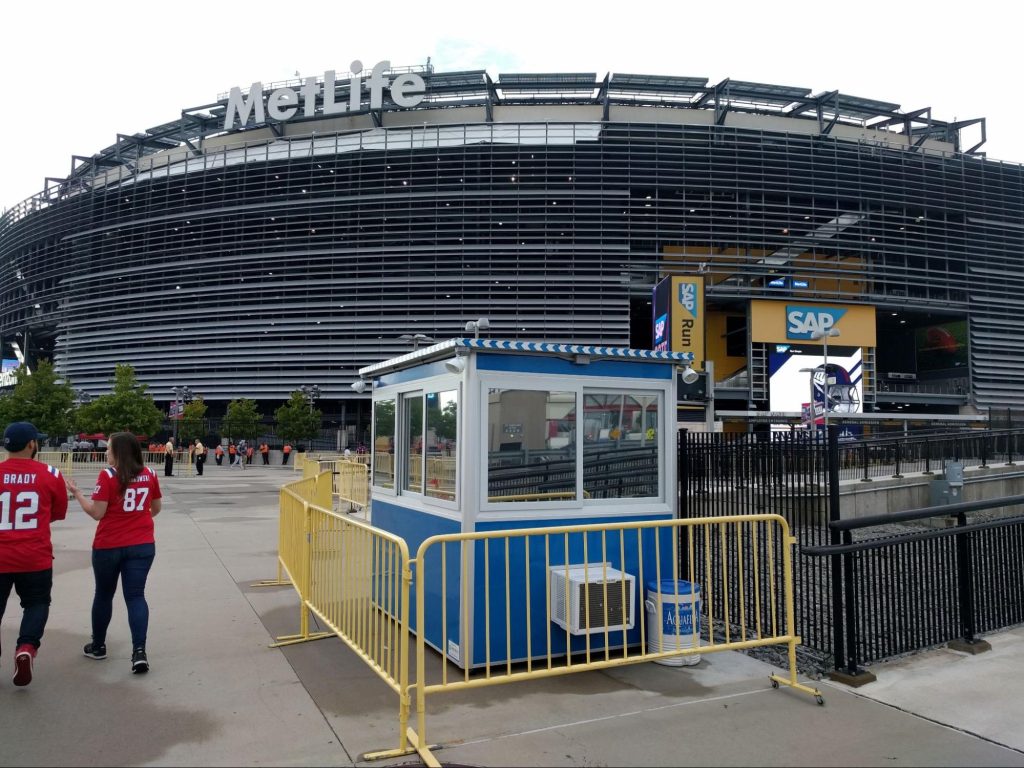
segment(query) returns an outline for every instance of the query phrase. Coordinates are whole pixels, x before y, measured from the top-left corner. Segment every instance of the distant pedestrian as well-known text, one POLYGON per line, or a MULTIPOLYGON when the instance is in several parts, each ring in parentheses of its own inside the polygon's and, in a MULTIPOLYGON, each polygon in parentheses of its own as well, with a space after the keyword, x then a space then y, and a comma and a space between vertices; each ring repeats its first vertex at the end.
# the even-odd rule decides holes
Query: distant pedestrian
POLYGON ((245 446, 245 439, 239 441, 237 446, 233 445, 229 447, 229 453, 233 447, 234 451, 232 455, 231 466, 238 466, 239 469, 244 470, 244 465, 243 461, 245 446))
POLYGON ((173 476, 174 450, 174 438, 170 436, 164 446, 165 458, 165 477, 169 477, 173 476))
POLYGON ((265 441, 261 443, 259 448, 262 458, 264 465, 269 465, 269 446, 265 441))
POLYGON ((283 446, 282 450, 283 456, 282 465, 287 465, 289 457, 292 450, 292 446, 286 442, 283 446))
POLYGON ((237 449, 233 441, 229 443, 227 451, 228 459, 228 464, 229 468, 234 465, 236 459, 237 449))
POLYGON ((214 450, 215 460, 218 466, 222 465, 224 456, 224 450, 221 444, 218 443, 214 450))
POLYGON ((56 468, 32 459, 38 451, 38 432, 30 422, 14 422, 5 430, 3 442, 10 458, 0 463, 0 497, 3 503, 0 521, 0 619, 2 619, 12 587, 18 595, 23 611, 15 653, 13 683, 18 687, 31 683, 34 664, 48 618, 53 578, 53 552, 50 527, 51 522, 65 519, 68 499, 61 473, 56 468))
POLYGON ((202 476, 206 457, 206 449, 200 439, 196 437, 194 447, 194 452, 196 471, 198 476, 202 476))
POLYGON ((93 544, 92 562, 95 581, 95 593, 92 605, 92 640, 83 649, 85 656, 98 660, 106 659, 105 639, 112 615, 113 601, 120 580, 127 611, 132 643, 132 672, 140 675, 149 671, 146 645, 150 610, 145 595, 145 586, 155 555, 154 517, 162 510, 162 496, 157 474, 144 465, 139 444, 131 433, 120 432, 112 434, 106 456, 109 466, 100 472, 91 498, 87 498, 72 480, 66 478, 66 484, 84 511, 98 523, 93 544))
POLYGON ((254 448, 251 444, 246 446, 245 454, 246 456, 246 464, 251 465, 254 455, 254 448))

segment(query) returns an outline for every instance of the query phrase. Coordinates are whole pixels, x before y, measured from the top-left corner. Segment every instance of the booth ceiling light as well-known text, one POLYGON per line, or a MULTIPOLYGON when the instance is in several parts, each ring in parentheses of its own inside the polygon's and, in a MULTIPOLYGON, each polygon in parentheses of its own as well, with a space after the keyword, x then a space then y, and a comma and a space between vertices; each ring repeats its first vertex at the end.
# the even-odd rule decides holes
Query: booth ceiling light
POLYGON ((372 386, 370 382, 361 379, 351 384, 351 388, 358 393, 363 393, 372 386))
POLYGON ((686 366, 681 373, 681 379, 683 383, 688 385, 693 384, 699 379, 699 373, 690 366, 686 366))

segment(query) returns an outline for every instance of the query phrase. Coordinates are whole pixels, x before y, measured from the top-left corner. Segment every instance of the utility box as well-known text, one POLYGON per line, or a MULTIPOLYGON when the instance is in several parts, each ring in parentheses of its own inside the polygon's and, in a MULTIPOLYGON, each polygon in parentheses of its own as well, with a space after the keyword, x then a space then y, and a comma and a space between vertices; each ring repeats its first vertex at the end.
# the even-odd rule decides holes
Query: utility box
POLYGON ((957 503, 963 500, 964 470, 963 463, 956 461, 946 461, 943 478, 930 481, 930 506, 940 506, 957 503))
POLYGON ((962 487, 964 483, 964 467, 962 462, 956 461, 946 461, 944 471, 945 480, 949 483, 951 487, 962 487))

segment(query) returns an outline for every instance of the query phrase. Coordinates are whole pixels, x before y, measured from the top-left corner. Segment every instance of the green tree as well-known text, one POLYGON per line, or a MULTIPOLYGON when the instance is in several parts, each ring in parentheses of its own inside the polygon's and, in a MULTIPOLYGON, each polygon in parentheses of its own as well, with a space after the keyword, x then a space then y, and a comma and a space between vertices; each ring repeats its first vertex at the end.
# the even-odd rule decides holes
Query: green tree
POLYGON ((275 416, 277 423, 277 432, 285 441, 292 442, 314 438, 319 432, 322 421, 322 412, 317 409, 310 409, 308 401, 301 391, 294 391, 289 400, 275 411, 275 416))
POLYGON ((51 436, 66 436, 71 429, 74 398, 74 390, 69 384, 59 381, 53 366, 48 360, 40 360, 35 371, 30 374, 24 364, 14 372, 16 382, 11 391, 0 398, 0 422, 5 426, 14 421, 29 421, 41 432, 51 436))
POLYGON ((183 413, 179 426, 179 434, 182 444, 190 444, 197 438, 204 439, 207 433, 206 426, 206 418, 207 406, 201 396, 184 405, 183 413))
POLYGON ((80 430, 87 432, 100 432, 107 434, 118 431, 125 431, 137 434, 152 435, 161 428, 166 416, 155 404, 146 384, 141 384, 137 381, 133 367, 129 364, 120 364, 115 367, 111 393, 102 396, 77 409, 75 420, 80 430))
POLYGON ((246 398, 240 398, 230 402, 227 407, 226 414, 221 427, 222 434, 232 439, 255 439, 259 424, 262 417, 258 411, 255 402, 246 398))
MULTIPOLYGON (((428 416, 432 422, 427 426, 435 428, 436 437, 453 440, 456 439, 457 429, 458 404, 456 399, 452 398, 444 403, 440 412, 427 412, 433 413, 433 417, 428 416)), ((441 393, 444 395, 449 393, 441 393)))

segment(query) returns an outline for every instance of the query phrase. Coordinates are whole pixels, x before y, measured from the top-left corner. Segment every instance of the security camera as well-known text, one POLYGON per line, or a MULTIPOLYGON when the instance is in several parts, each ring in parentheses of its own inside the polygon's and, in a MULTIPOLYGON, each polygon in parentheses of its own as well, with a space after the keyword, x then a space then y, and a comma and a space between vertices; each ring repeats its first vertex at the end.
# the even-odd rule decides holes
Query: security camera
POLYGON ((696 383, 701 375, 691 367, 686 365, 681 374, 681 379, 684 384, 690 385, 696 383))
POLYGON ((366 381, 361 379, 351 384, 351 388, 358 393, 364 393, 370 384, 366 381))

